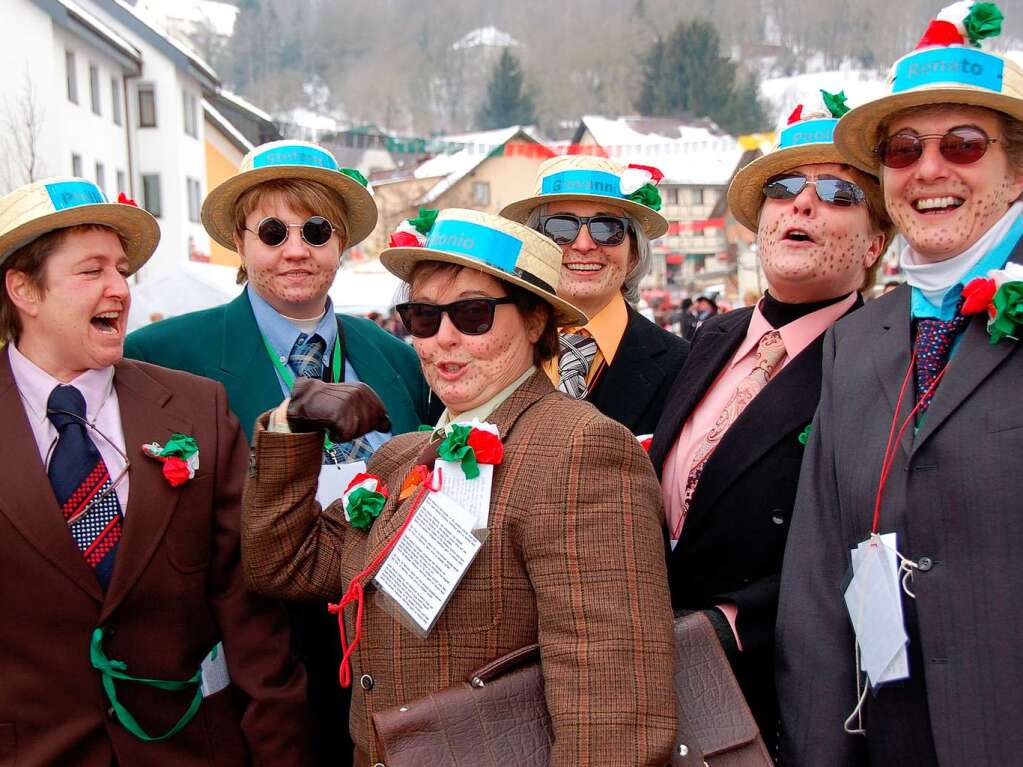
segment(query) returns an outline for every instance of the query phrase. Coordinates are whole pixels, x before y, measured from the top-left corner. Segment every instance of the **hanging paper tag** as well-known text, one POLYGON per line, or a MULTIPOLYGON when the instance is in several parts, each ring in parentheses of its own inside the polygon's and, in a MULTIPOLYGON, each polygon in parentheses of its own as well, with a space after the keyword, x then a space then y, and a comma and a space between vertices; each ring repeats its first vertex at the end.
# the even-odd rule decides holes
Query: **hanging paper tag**
POLYGON ((354 461, 349 463, 329 463, 321 466, 317 488, 316 499, 323 510, 340 498, 351 481, 357 474, 365 472, 366 466, 365 461, 354 461))
POLYGON ((439 467, 444 478, 443 493, 453 500, 473 516, 475 521, 470 530, 487 529, 494 465, 479 464, 479 476, 471 480, 466 478, 459 463, 437 459, 434 467, 439 467))
POLYGON ((482 546, 481 536, 472 534, 475 517, 443 492, 431 492, 426 495, 411 521, 378 572, 374 580, 382 597, 396 608, 400 620, 419 635, 426 637, 482 546))
POLYGON ((201 689, 203 697, 208 697, 224 689, 230 684, 231 680, 227 667, 223 644, 219 642, 201 663, 201 689))
POLYGON ((867 674, 872 686, 907 678, 909 674, 907 649, 908 637, 904 626, 903 609, 896 552, 896 533, 873 535, 851 551, 853 577, 845 593, 845 600, 860 650, 860 667, 867 674))

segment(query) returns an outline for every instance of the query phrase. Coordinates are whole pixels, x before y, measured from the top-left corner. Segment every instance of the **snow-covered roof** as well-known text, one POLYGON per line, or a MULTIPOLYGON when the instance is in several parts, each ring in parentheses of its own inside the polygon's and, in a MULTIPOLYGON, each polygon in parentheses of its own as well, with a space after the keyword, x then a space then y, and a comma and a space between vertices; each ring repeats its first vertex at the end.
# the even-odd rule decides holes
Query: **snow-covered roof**
POLYGON ((111 27, 96 16, 72 0, 58 0, 59 4, 64 7, 68 14, 73 17, 115 48, 121 53, 139 65, 142 57, 141 51, 111 27))
POLYGON ((623 117, 614 119, 590 115, 582 117, 583 125, 611 159, 623 163, 636 163, 656 166, 664 175, 664 183, 714 186, 727 184, 743 149, 734 137, 722 133, 710 122, 705 120, 689 121, 672 118, 647 118, 623 117))
POLYGON ((470 31, 451 46, 452 50, 465 50, 480 47, 509 47, 520 46, 519 42, 510 35, 493 26, 487 26, 470 31))
POLYGON ((844 91, 850 108, 885 95, 887 91, 885 77, 874 70, 843 70, 812 72, 785 77, 762 80, 760 87, 760 95, 769 106, 769 113, 773 126, 782 123, 796 106, 801 103, 807 106, 822 106, 821 89, 834 93, 844 91))
POLYGON ((290 136, 316 141, 322 133, 336 133, 345 130, 344 122, 333 116, 301 107, 293 109, 274 113, 274 121, 283 127, 287 126, 290 130, 285 132, 290 136))
POLYGON ((214 33, 228 38, 232 35, 236 18, 239 11, 237 7, 229 3, 212 0, 138 0, 135 8, 165 28, 169 22, 184 23, 197 26, 208 26, 214 33))
POLYGON ((451 153, 437 155, 419 165, 412 174, 418 179, 440 178, 437 184, 430 189, 417 201, 416 205, 425 205, 431 203, 456 184, 480 164, 496 149, 502 146, 520 133, 537 142, 542 143, 530 128, 522 126, 513 126, 506 128, 482 132, 445 136, 435 140, 443 145, 457 145, 463 148, 451 153))
POLYGON ((213 87, 219 86, 219 78, 211 66, 200 57, 192 48, 158 28, 151 16, 137 10, 124 0, 107 0, 116 9, 126 13, 161 43, 169 46, 182 56, 200 74, 208 78, 209 84, 213 87))
POLYGON ((223 115, 207 100, 203 98, 202 105, 206 115, 244 152, 250 152, 254 147, 252 143, 223 115))
POLYGON ((240 109, 248 112, 258 119, 268 122, 273 122, 273 118, 268 113, 257 107, 243 97, 226 89, 222 88, 217 92, 218 96, 233 104, 240 109))

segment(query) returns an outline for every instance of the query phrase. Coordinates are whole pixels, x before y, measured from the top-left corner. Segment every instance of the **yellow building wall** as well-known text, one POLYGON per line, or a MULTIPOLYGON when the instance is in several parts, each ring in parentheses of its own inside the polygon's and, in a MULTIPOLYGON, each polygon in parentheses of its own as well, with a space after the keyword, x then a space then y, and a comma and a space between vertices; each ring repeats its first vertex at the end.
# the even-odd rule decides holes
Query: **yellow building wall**
MULTIPOLYGON (((229 157, 209 139, 210 132, 216 130, 208 120, 205 127, 207 137, 205 141, 206 173, 206 187, 207 193, 228 178, 235 175, 240 164, 242 155, 239 151, 236 158, 229 157)), ((232 266, 237 266, 241 263, 237 253, 225 248, 211 239, 210 263, 232 266)), ((217 143, 223 146, 227 141, 222 139, 217 143)))

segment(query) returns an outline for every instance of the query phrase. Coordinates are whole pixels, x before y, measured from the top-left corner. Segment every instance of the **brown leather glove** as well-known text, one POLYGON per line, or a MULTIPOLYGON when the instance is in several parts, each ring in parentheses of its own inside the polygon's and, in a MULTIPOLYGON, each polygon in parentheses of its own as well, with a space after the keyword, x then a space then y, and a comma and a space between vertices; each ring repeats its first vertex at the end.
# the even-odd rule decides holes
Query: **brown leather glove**
POLYGON ((364 383, 329 383, 309 378, 298 378, 293 387, 287 413, 289 427, 295 432, 326 431, 333 442, 346 442, 372 431, 389 431, 391 427, 384 405, 374 391, 364 383))

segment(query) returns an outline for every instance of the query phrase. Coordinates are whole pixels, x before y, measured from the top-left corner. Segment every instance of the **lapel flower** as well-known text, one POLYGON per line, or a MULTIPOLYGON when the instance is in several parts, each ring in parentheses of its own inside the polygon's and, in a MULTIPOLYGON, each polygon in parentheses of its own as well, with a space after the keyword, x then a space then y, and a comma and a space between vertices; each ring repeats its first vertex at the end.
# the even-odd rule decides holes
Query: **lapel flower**
POLYGON ((808 441, 811 431, 812 427, 812 423, 808 423, 802 431, 798 436, 797 439, 800 444, 805 447, 808 441))
POLYGON ((142 450, 148 456, 162 462, 162 472, 165 477, 172 487, 176 487, 193 478, 199 467, 199 452, 197 444, 193 437, 178 433, 173 433, 165 445, 154 442, 143 445, 142 450))
POLYGON ((410 471, 404 480, 401 487, 399 495, 399 501, 404 501, 413 494, 416 490, 426 479, 429 474, 429 468, 424 464, 416 464, 410 471))
POLYGON ((649 453, 650 449, 653 439, 653 434, 646 434, 644 435, 637 435, 636 438, 642 448, 644 452, 649 453))
POLYGON ((1018 339, 1023 328, 1023 265, 1010 262, 1002 269, 989 271, 987 278, 975 278, 963 288, 963 301, 961 312, 965 315, 978 314, 986 311, 988 317, 987 326, 990 342, 993 346, 1004 338, 1018 339))
POLYGON ((342 503, 346 517, 353 527, 363 530, 368 530, 381 512, 389 495, 387 487, 379 476, 365 473, 358 473, 351 481, 342 495, 342 503))
POLYGON ((479 464, 497 465, 503 461, 503 446, 496 426, 473 419, 473 423, 463 424, 452 424, 447 427, 446 435, 437 448, 438 459, 460 463, 466 479, 475 479, 480 475, 479 464))

